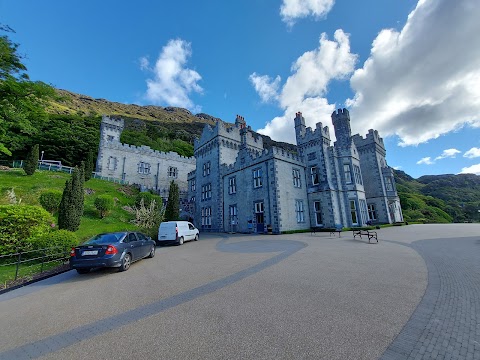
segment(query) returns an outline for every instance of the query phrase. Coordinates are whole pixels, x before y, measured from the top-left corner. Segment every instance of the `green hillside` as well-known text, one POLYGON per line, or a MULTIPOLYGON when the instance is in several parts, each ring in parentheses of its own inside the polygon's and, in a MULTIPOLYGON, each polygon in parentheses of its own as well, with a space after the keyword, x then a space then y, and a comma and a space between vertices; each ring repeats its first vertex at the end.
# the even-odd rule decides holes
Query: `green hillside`
MULTIPOLYGON (((106 181, 97 179, 92 179, 85 183, 85 203, 84 214, 82 218, 80 227, 76 234, 80 240, 86 239, 98 233, 112 231, 131 229, 137 228, 132 222, 135 216, 132 212, 132 208, 135 202, 135 196, 139 193, 134 187, 121 185, 106 181), (97 196, 107 194, 116 200, 114 208, 109 215, 101 219, 94 205, 94 201, 97 196)), ((24 171, 20 169, 11 169, 9 170, 0 170, 0 204, 7 204, 11 203, 11 197, 9 197, 7 192, 13 190, 15 194, 17 202, 28 205, 39 205, 39 198, 41 193, 48 190, 56 190, 63 191, 66 181, 71 175, 62 172, 36 171, 34 175, 30 176, 25 175, 24 171)))

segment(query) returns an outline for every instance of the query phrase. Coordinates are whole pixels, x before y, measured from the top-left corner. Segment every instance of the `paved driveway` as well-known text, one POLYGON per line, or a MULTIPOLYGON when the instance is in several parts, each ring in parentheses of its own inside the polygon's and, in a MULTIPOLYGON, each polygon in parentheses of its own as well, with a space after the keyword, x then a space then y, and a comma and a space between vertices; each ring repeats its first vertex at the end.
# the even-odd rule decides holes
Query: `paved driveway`
POLYGON ((379 229, 380 244, 368 244, 365 240, 353 239, 350 233, 343 233, 341 238, 331 237, 327 233, 266 236, 203 234, 201 240, 178 247, 159 247, 155 258, 142 260, 123 273, 103 269, 86 275, 70 272, 0 295, 0 359, 29 358, 62 359, 125 359, 130 358, 163 359, 404 359, 431 358, 480 358, 478 314, 474 311, 480 309, 479 280, 480 225, 414 225, 379 229))

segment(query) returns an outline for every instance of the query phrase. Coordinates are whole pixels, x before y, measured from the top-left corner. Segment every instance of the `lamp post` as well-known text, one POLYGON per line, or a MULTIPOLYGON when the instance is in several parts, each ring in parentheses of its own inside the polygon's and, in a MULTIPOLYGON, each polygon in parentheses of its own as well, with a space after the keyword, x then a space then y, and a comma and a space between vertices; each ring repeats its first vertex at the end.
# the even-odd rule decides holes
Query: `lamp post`
POLYGON ((43 160, 44 152, 42 149, 41 154, 41 160, 40 158, 41 164, 43 164, 43 160))

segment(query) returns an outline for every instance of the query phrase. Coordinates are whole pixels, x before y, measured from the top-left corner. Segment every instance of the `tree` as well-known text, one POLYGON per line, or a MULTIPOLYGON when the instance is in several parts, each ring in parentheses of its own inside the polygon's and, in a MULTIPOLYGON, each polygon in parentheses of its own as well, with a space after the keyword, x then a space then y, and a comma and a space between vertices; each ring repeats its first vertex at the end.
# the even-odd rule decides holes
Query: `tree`
POLYGON ((178 185, 172 180, 170 184, 169 193, 166 210, 165 213, 165 220, 167 221, 178 220, 179 218, 179 192, 178 185))
POLYGON ((34 174, 36 169, 38 165, 39 155, 39 145, 35 144, 30 150, 26 157, 23 168, 26 174, 30 176, 34 174))
POLYGON ((85 181, 91 180, 90 179, 94 168, 93 153, 90 149, 87 154, 87 156, 85 164, 85 181))
MULTIPOLYGON (((17 52, 18 45, 11 42, 7 36, 0 36, 0 154, 11 156, 13 151, 23 149, 30 140, 32 136, 36 134, 38 130, 38 124, 46 120, 48 117, 45 109, 51 99, 57 97, 54 88, 40 81, 32 82, 26 73, 26 68, 17 52)), ((10 28, 0 25, 0 30, 7 31, 12 31, 10 28)))
POLYGON ((65 229, 71 231, 75 231, 79 228, 84 207, 84 190, 83 186, 84 182, 83 177, 83 162, 81 168, 75 167, 74 171, 70 179, 67 180, 65 186, 60 204, 58 216, 58 224, 60 229, 65 229))
POLYGON ((98 210, 101 218, 104 218, 107 214, 114 206, 114 201, 112 197, 108 195, 99 195, 99 196, 95 198, 94 203, 95 208, 98 210))

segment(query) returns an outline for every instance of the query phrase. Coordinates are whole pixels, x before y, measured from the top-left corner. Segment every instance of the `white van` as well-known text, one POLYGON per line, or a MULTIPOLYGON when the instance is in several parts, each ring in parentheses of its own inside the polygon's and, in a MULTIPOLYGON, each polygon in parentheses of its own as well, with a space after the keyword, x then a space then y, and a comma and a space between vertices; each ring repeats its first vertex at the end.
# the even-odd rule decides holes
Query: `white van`
POLYGON ((193 240, 197 241, 199 238, 199 231, 194 225, 187 221, 170 221, 166 222, 161 222, 158 232, 158 243, 174 242, 178 245, 182 245, 184 241, 193 240))

